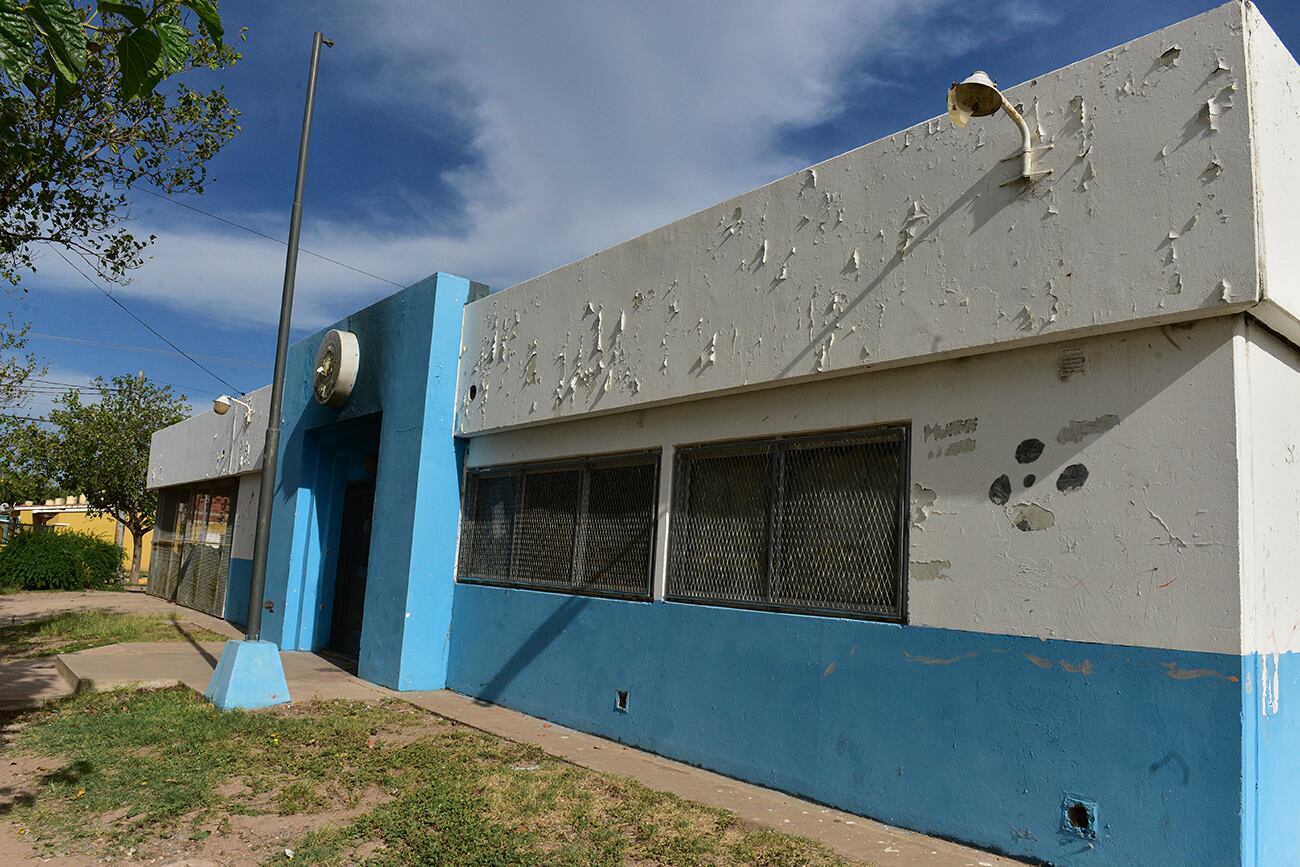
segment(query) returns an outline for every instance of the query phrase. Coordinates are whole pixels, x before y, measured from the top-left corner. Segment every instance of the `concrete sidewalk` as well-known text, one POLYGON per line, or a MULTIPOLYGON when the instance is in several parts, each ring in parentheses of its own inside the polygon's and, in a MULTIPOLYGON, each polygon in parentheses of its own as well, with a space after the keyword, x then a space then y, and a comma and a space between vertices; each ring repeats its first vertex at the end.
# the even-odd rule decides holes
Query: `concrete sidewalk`
MULTIPOLYGON (((217 642, 164 642, 114 645, 56 656, 54 662, 71 691, 106 690, 131 685, 157 688, 182 684, 200 693, 205 691, 224 646, 217 642)), ((399 694, 363 681, 316 654, 297 652, 280 652, 293 702, 335 699, 374 701, 383 696, 400 697, 399 694)))
POLYGON ((51 617, 70 611, 99 610, 146 614, 156 613, 173 614, 183 621, 235 638, 242 637, 238 629, 220 618, 178 605, 138 590, 114 591, 46 592, 41 591, 23 592, 0 595, 0 627, 11 626, 51 617))

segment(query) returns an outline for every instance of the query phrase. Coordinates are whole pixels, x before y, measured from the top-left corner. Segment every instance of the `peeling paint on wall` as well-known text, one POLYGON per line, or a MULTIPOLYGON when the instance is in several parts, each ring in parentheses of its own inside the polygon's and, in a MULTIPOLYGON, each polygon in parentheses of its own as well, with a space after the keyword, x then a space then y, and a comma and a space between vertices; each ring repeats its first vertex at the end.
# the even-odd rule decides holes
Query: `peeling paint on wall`
POLYGON ((1036 503, 1019 503, 1010 507, 1008 513, 1014 527, 1024 532, 1038 531, 1049 529, 1055 525, 1055 516, 1053 512, 1036 503))
POLYGON ((944 571, 951 568, 951 562, 947 560, 931 560, 929 561, 912 561, 909 565, 909 579, 917 581, 932 581, 941 580, 948 581, 953 579, 944 571))
POLYGON ((1268 717, 1278 714, 1280 703, 1279 653, 1259 653, 1260 667, 1260 690, 1261 712, 1263 716, 1268 717))
POLYGON ((913 483, 911 494, 911 523, 914 528, 921 529, 923 524, 931 513, 931 509, 937 500, 937 492, 918 483, 913 483))

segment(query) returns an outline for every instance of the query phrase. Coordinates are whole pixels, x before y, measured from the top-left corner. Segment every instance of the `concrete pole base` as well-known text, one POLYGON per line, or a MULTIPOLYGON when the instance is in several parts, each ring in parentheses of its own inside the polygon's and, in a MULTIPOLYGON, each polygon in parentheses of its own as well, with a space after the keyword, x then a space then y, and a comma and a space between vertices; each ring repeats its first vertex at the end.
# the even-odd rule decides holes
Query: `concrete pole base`
POLYGON ((204 696, 220 710, 242 709, 251 710, 287 703, 291 700, 277 644, 267 641, 228 640, 204 696))

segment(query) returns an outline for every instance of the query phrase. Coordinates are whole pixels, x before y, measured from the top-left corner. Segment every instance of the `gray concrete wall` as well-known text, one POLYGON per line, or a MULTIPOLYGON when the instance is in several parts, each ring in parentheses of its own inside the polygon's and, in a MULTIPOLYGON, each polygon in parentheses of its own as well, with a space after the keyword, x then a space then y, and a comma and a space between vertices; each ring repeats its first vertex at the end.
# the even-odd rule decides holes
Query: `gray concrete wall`
POLYGON ((239 475, 260 470, 269 408, 270 390, 269 384, 240 398, 253 407, 252 417, 248 418, 243 408, 236 404, 223 416, 209 409, 179 423, 155 432, 152 438, 148 474, 148 487, 155 489, 225 476, 239 475))
POLYGON ((912 429, 908 622, 915 625, 1043 638, 1227 653, 1241 651, 1234 342, 1239 320, 1233 317, 1001 352, 479 436, 469 441, 468 464, 482 466, 657 447, 663 450, 656 560, 656 591, 662 596, 672 515, 668 510, 673 448, 694 443, 907 422, 912 429), (1030 438, 1044 443, 1041 459, 1019 464, 1016 447, 1030 438), (1086 466, 1087 481, 1078 488, 1058 488, 1064 469, 1086 466), (1010 490, 1005 504, 990 500, 992 483, 1006 475, 1010 490))
MULTIPOLYGON (((1017 182, 1019 133, 1001 113, 955 130, 944 117, 928 121, 468 305, 465 312, 459 390, 459 430, 466 435, 963 354, 1234 312, 1260 300, 1256 207, 1247 86, 1247 38, 1264 43, 1263 27, 1245 27, 1246 6, 1233 3, 1009 89, 1009 98, 1023 107, 1049 177, 1031 186, 1017 182)), ((1281 62, 1274 51, 1262 74, 1275 75, 1281 62)), ((1269 136, 1296 123, 1277 119, 1269 136)))

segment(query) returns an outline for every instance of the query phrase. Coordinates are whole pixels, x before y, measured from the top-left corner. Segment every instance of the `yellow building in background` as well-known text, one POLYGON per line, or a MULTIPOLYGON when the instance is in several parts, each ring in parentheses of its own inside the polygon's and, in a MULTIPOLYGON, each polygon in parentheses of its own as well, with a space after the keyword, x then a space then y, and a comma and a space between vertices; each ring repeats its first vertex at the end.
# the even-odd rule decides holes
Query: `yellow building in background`
MULTIPOLYGON (((123 548, 123 569, 129 569, 132 555, 132 537, 123 524, 108 515, 91 516, 85 497, 70 496, 50 499, 42 503, 27 502, 17 507, 20 525, 42 527, 55 531, 69 530, 86 532, 118 544, 123 548)), ((149 531, 142 540, 142 554, 141 567, 142 573, 148 571, 150 564, 153 532, 149 531)), ((145 580, 142 574, 141 583, 145 580)))

